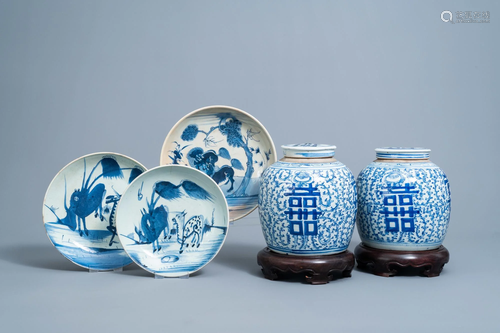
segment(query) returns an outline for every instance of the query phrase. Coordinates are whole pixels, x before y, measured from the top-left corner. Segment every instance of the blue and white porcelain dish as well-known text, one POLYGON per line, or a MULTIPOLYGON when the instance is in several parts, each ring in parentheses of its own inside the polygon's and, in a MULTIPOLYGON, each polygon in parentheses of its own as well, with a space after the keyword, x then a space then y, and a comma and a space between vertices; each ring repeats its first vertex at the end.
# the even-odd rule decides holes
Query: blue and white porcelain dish
POLYGON ((187 165, 199 170, 212 178, 221 188, 228 202, 230 213, 230 220, 234 221, 251 213, 257 206, 259 187, 259 177, 266 168, 276 161, 276 152, 273 141, 265 128, 256 118, 241 110, 226 106, 210 106, 193 111, 181 119, 171 130, 167 136, 163 145, 160 160, 161 165, 172 164, 187 165))
POLYGON ((228 207, 222 191, 212 179, 194 168, 176 165, 155 167, 141 175, 131 184, 123 195, 117 212, 117 228, 120 241, 130 258, 142 268, 154 274, 169 277, 177 277, 192 274, 208 264, 218 253, 226 238, 229 219, 228 207))
POLYGON ((131 263, 131 260, 124 251, 116 235, 116 211, 118 203, 124 191, 133 180, 147 169, 135 160, 123 155, 114 153, 94 153, 76 159, 63 168, 55 177, 50 184, 45 195, 43 207, 43 220, 49 239, 53 244, 65 257, 81 267, 93 270, 111 270, 120 268, 131 263))
POLYGON ((442 244, 449 224, 451 207, 451 197, 448 179, 442 170, 429 160, 430 149, 418 148, 389 148, 376 148, 377 159, 362 170, 357 179, 358 197, 358 205, 357 226, 362 242, 371 247, 389 250, 400 250, 423 251, 437 248, 442 244))
POLYGON ((352 237, 357 207, 356 187, 354 177, 349 169, 343 164, 334 158, 335 146, 325 145, 300 144, 282 146, 286 156, 265 170, 261 178, 259 200, 259 213, 262 230, 268 247, 274 252, 295 255, 328 255, 346 251, 352 237), (317 147, 305 155, 300 155, 308 147, 317 147))

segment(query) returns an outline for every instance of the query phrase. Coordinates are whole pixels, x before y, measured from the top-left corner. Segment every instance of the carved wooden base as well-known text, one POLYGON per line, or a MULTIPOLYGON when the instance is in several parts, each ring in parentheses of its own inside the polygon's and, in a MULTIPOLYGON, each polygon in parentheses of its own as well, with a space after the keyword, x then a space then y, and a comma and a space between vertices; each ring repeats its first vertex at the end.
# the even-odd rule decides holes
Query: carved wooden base
POLYGON ((356 260, 360 269, 371 271, 373 274, 381 276, 388 277, 400 274, 413 275, 419 274, 429 277, 434 277, 439 276, 444 266, 449 260, 449 251, 443 246, 433 250, 423 251, 402 251, 386 250, 373 248, 361 243, 355 249, 355 254, 356 260))
POLYGON ((341 277, 350 277, 355 262, 354 255, 349 250, 338 254, 328 255, 306 256, 298 256, 282 254, 274 252, 266 247, 258 253, 257 262, 261 267, 265 278, 272 280, 286 279, 295 276, 305 276, 306 282, 313 284, 325 284, 332 280, 341 277))

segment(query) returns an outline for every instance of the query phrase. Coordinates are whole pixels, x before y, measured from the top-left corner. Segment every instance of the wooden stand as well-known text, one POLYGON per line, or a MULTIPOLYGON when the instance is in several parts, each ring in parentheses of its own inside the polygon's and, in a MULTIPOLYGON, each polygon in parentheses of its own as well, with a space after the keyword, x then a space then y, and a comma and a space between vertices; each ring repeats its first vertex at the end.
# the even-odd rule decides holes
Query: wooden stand
POLYGON ((433 250, 423 251, 402 251, 386 250, 373 248, 361 243, 355 249, 355 254, 356 260, 360 269, 369 270, 376 275, 387 277, 393 276, 399 274, 413 275, 418 274, 430 277, 434 277, 439 276, 444 266, 449 260, 449 251, 443 246, 433 250))
POLYGON ((354 256, 352 252, 346 251, 338 254, 328 255, 306 256, 298 256, 282 254, 274 252, 266 247, 258 253, 257 262, 261 267, 265 278, 272 280, 286 279, 286 278, 298 275, 305 276, 306 282, 313 284, 325 284, 332 280, 341 277, 350 277, 355 261, 354 256))

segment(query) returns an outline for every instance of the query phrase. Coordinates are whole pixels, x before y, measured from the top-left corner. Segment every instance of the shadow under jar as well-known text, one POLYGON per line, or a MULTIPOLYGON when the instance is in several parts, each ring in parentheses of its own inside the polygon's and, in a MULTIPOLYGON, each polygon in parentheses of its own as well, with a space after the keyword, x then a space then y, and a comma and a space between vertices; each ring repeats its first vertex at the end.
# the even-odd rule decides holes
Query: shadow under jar
POLYGON ((357 179, 358 205, 357 224, 362 244, 356 248, 356 257, 360 267, 371 265, 377 275, 389 276, 397 274, 397 267, 425 267, 424 275, 433 276, 439 275, 443 265, 448 261, 449 253, 442 245, 449 224, 451 203, 450 191, 448 179, 442 170, 429 160, 430 149, 416 148, 387 147, 375 149, 377 159, 362 170, 357 179))

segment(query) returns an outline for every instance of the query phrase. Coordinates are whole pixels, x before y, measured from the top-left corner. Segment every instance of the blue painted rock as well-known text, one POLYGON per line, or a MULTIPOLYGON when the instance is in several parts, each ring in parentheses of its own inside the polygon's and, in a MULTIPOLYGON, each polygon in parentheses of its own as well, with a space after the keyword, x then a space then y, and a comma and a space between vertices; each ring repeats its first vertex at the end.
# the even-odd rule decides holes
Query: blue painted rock
POLYGON ((354 176, 347 167, 334 158, 336 146, 311 144, 282 145, 285 157, 266 169, 260 179, 259 206, 260 221, 265 239, 269 248, 274 252, 297 255, 323 255, 339 253, 346 250, 350 242, 354 226, 357 207, 356 186, 354 176))
POLYGON ((437 248, 442 244, 449 224, 451 199, 448 179, 442 170, 429 160, 430 149, 418 148, 376 148, 377 159, 362 170, 357 179, 358 203, 357 225, 362 242, 371 247, 392 250, 428 250, 437 248))

